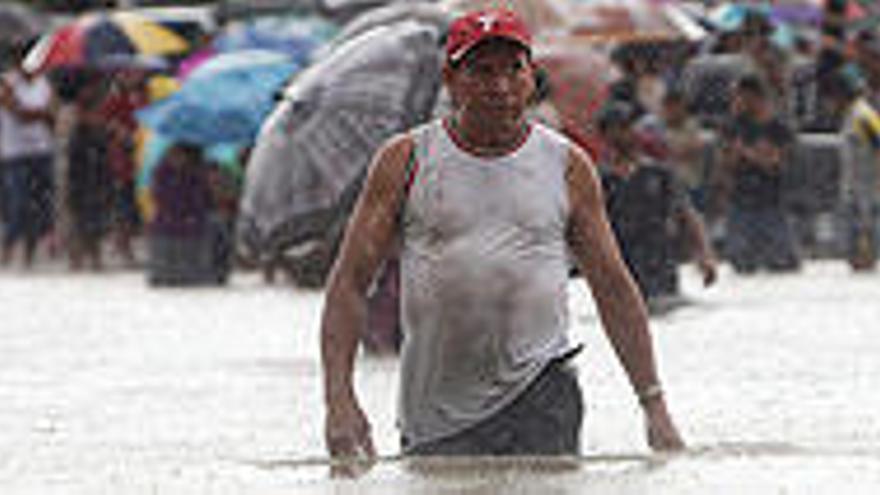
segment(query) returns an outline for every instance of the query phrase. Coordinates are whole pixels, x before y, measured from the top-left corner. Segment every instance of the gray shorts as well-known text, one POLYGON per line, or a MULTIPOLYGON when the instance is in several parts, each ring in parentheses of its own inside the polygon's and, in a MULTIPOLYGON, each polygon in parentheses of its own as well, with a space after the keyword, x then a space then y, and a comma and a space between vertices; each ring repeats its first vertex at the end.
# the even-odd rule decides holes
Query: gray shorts
POLYGON ((449 437, 407 448, 406 438, 402 442, 404 451, 410 455, 452 456, 539 455, 577 455, 580 451, 580 433, 583 415, 583 401, 575 369, 564 359, 550 362, 542 372, 517 399, 499 412, 468 429, 449 437))

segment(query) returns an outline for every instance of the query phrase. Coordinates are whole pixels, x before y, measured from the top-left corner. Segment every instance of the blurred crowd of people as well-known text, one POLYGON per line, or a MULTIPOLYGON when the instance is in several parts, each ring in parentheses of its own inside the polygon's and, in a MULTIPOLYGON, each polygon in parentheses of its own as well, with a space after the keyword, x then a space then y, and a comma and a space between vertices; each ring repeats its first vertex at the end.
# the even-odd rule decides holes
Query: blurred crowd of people
MULTIPOLYGON (((715 282, 719 260, 728 260, 738 273, 798 271, 814 229, 803 227, 803 214, 785 199, 799 136, 807 132, 842 135, 848 154, 841 172, 842 190, 834 217, 845 229, 843 253, 856 271, 875 267, 878 249, 877 150, 880 145, 880 39, 873 29, 830 37, 799 32, 785 48, 774 40, 774 22, 758 9, 748 10, 736 29, 719 31, 699 42, 623 42, 610 54, 621 75, 608 89, 606 99, 595 120, 601 146, 587 145, 602 174, 609 214, 628 263, 648 300, 678 294, 678 264, 693 258, 707 284, 715 282), (701 60, 723 60, 735 75, 724 87, 701 88, 696 82, 701 60)), ((0 86, 0 213, 3 224, 2 260, 5 266, 19 261, 30 267, 40 255, 65 256, 72 270, 102 268, 108 245, 127 266, 147 266, 151 284, 224 283, 234 263, 233 234, 242 180, 222 167, 204 167, 209 158, 201 147, 180 142, 166 152, 151 179, 149 206, 141 204, 136 186, 145 134, 134 114, 152 101, 146 71, 130 69, 59 71, 48 76, 27 71, 21 63, 28 48, 23 45, 10 50, 0 86)), ((534 118, 552 127, 567 130, 552 102, 554 87, 542 76, 534 102, 534 118)), ((274 279, 270 264, 266 279, 274 279)))
POLYGON ((649 43, 623 45, 612 54, 623 76, 610 87, 607 100, 595 118, 603 145, 593 152, 602 173, 609 213, 625 259, 649 302, 679 295, 676 266, 683 260, 694 258, 707 284, 715 280, 717 259, 728 260, 735 271, 745 275, 764 270, 776 273, 798 271, 814 240, 816 207, 790 201, 791 189, 810 187, 789 178, 800 165, 797 158, 811 151, 800 140, 806 134, 825 134, 839 137, 839 199, 831 214, 842 231, 840 253, 856 271, 874 269, 878 253, 877 178, 880 119, 875 106, 880 103, 880 40, 873 29, 836 37, 799 34, 792 45, 784 48, 773 40, 774 25, 766 14, 757 9, 747 11, 737 29, 720 32, 685 50, 649 43), (713 93, 701 101, 698 67, 712 60, 718 74, 721 60, 729 73, 724 87, 709 88, 713 93))
POLYGON ((40 257, 65 258, 70 270, 101 270, 105 265, 106 247, 112 247, 114 257, 127 267, 147 267, 151 284, 225 283, 232 266, 231 235, 240 187, 239 179, 221 167, 205 166, 208 159, 199 146, 178 143, 165 153, 151 180, 148 205, 139 204, 136 181, 147 136, 136 118, 136 112, 153 101, 148 81, 151 73, 133 68, 105 70, 83 68, 52 72, 51 76, 28 70, 23 62, 31 44, 24 43, 8 48, 5 57, 7 68, 0 79, 0 154, 2 185, 0 192, 0 218, 3 226, 2 265, 22 264, 29 269, 40 257))

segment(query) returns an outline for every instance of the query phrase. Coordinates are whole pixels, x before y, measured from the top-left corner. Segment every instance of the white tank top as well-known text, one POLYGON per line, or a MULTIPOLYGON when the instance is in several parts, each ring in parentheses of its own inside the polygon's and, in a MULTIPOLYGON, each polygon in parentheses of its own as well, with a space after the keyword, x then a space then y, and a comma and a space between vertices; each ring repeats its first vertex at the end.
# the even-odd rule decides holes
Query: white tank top
MULTIPOLYGON (((5 108, 0 108, 0 159, 12 159, 22 157, 48 155, 54 152, 52 134, 49 124, 42 122, 33 122, 25 123, 5 108)), ((52 90, 46 78, 41 76, 28 80, 16 72, 8 72, 1 77, 12 87, 13 94, 19 105, 28 110, 36 110, 45 109, 50 105, 52 97, 52 90)))
POLYGON ((413 130, 417 168, 403 213, 403 246, 401 260, 402 319, 404 331, 400 396, 400 427, 410 446, 452 435, 497 412, 518 396, 551 359, 569 351, 567 301, 568 267, 565 235, 569 209, 565 176, 570 143, 551 129, 535 124, 522 146, 503 157, 483 158, 474 156, 456 146, 440 120, 413 130))

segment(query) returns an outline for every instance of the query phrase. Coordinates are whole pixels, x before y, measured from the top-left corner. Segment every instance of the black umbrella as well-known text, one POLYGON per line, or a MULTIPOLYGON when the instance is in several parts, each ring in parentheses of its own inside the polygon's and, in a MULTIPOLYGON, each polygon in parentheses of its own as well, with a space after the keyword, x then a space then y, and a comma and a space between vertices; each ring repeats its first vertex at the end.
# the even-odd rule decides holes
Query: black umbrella
POLYGON ((283 100, 264 124, 248 164, 240 217, 239 236, 246 254, 272 256, 289 247, 319 239, 333 244, 351 208, 372 155, 386 138, 429 119, 438 94, 442 61, 439 41, 441 34, 435 26, 409 20, 373 29, 344 43, 296 77, 285 92, 283 100))

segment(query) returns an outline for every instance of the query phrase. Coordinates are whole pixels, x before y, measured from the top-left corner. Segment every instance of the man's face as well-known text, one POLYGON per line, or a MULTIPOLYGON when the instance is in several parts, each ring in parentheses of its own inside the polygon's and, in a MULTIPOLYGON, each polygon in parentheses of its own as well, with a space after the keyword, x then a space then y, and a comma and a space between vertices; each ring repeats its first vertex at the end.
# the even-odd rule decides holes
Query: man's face
POLYGON ((503 40, 488 40, 478 45, 455 67, 447 66, 444 74, 446 83, 457 108, 489 122, 509 122, 518 120, 526 108, 535 89, 533 67, 526 51, 515 43, 503 40))

